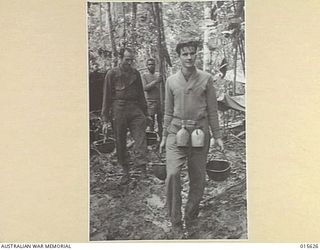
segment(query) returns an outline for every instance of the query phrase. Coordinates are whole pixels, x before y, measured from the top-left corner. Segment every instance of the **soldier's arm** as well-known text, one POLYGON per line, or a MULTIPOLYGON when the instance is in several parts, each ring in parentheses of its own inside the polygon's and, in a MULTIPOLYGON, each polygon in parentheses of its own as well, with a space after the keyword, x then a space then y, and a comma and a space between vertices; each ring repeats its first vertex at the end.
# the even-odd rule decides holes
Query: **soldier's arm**
POLYGON ((103 91, 103 97, 102 110, 101 114, 102 120, 106 122, 110 120, 110 110, 112 99, 112 73, 110 70, 106 75, 105 77, 103 91))
POLYGON ((211 128, 212 133, 214 138, 216 139, 221 137, 221 133, 219 125, 218 112, 218 106, 216 93, 215 88, 213 84, 213 80, 211 76, 208 80, 207 85, 206 97, 207 103, 208 114, 209 124, 211 128))
POLYGON ((139 104, 140 107, 145 115, 148 116, 147 107, 147 103, 145 97, 144 91, 143 84, 140 73, 137 70, 136 74, 137 73, 138 80, 137 85, 139 96, 138 100, 139 104))
POLYGON ((144 91, 149 91, 155 87, 156 87, 156 85, 160 82, 159 79, 154 80, 149 83, 147 81, 145 77, 145 75, 143 75, 142 78, 143 85, 144 89, 144 91))
POLYGON ((168 133, 167 129, 171 122, 173 118, 174 104, 174 98, 172 92, 172 91, 170 88, 169 82, 167 79, 166 83, 165 94, 165 107, 164 116, 163 133, 163 137, 167 137, 168 133))

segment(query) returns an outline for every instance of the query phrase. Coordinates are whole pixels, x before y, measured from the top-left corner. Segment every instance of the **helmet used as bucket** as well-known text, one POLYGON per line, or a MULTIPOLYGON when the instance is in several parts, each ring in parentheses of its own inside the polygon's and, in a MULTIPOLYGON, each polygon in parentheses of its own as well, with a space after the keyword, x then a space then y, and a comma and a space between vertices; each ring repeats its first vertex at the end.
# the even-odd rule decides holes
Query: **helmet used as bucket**
POLYGON ((207 164, 206 169, 209 179, 216 181, 223 181, 227 179, 230 173, 231 167, 231 163, 225 160, 210 160, 207 164))
POLYGON ((166 168, 166 163, 152 163, 151 166, 153 174, 159 179, 163 181, 165 180, 167 175, 166 168))

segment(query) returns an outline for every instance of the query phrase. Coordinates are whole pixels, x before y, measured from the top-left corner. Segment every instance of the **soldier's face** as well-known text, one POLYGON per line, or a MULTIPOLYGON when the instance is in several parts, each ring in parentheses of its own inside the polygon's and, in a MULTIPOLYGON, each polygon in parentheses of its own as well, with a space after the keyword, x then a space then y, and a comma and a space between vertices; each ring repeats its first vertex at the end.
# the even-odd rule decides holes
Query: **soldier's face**
POLYGON ((156 72, 155 71, 155 62, 151 61, 148 61, 147 66, 148 70, 152 73, 156 72))
POLYGON ((126 68, 132 68, 134 60, 134 56, 133 53, 126 51, 125 50, 124 55, 121 62, 122 62, 123 67, 126 68))
POLYGON ((196 48, 191 46, 187 47, 185 47, 181 48, 180 52, 180 56, 179 56, 182 66, 182 67, 186 68, 190 68, 194 67, 196 59, 196 48))

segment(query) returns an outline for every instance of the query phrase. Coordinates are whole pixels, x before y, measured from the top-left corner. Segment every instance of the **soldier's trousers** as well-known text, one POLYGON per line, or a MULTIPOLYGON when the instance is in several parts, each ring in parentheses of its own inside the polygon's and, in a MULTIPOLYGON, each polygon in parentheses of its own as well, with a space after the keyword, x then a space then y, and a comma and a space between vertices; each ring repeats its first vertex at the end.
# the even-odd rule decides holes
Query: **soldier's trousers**
POLYGON ((112 105, 113 121, 113 125, 116 142, 117 159, 119 164, 123 166, 124 170, 128 170, 129 161, 128 156, 126 144, 127 144, 127 130, 129 130, 134 140, 134 151, 135 155, 134 160, 135 160, 134 164, 137 166, 146 164, 147 162, 146 156, 147 152, 146 133, 146 118, 142 111, 135 102, 131 102, 120 100, 115 100, 112 105))
POLYGON ((162 121, 163 123, 163 117, 161 109, 161 104, 160 100, 149 100, 147 101, 148 107, 148 112, 152 119, 152 123, 150 124, 150 128, 152 132, 154 130, 155 122, 155 117, 156 115, 158 129, 158 133, 161 138, 162 134, 163 128, 162 121))
POLYGON ((185 208, 185 215, 184 220, 189 221, 194 219, 198 216, 199 210, 199 205, 202 198, 205 186, 206 170, 207 156, 210 143, 210 136, 206 125, 204 129, 205 135, 205 143, 204 147, 198 148, 187 147, 185 148, 177 147, 176 142, 176 132, 180 129, 171 124, 168 130, 169 132, 166 142, 166 163, 167 167, 166 190, 166 203, 169 217, 173 225, 182 223, 182 215, 181 208, 182 204, 181 189, 182 190, 180 173, 183 166, 187 163, 189 180, 189 188, 188 199, 185 208))

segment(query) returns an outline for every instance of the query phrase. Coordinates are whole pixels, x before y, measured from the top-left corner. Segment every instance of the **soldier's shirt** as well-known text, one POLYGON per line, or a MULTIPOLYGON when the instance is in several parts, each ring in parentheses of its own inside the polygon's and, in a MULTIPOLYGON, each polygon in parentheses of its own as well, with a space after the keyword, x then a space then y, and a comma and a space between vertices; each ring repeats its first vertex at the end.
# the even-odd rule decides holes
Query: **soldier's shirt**
POLYGON ((102 116, 103 120, 108 120, 109 112, 113 101, 117 100, 136 101, 139 106, 145 115, 147 115, 147 106, 145 98, 140 74, 137 70, 133 69, 125 71, 121 66, 116 67, 108 71, 105 78, 104 85, 103 95, 102 116))
POLYGON ((142 81, 145 92, 146 99, 149 100, 160 100, 160 83, 155 84, 157 85, 152 86, 148 85, 152 82, 158 79, 160 73, 156 72, 153 74, 152 74, 149 72, 142 75, 142 81))
POLYGON ((213 83, 214 82, 212 77, 209 73, 196 69, 187 82, 180 69, 177 73, 176 73, 168 78, 166 82, 165 105, 164 123, 163 136, 167 136, 168 132, 167 129, 174 117, 183 120, 192 120, 197 121, 207 117, 214 138, 220 138, 220 132, 218 116, 218 109, 216 93, 213 83))

